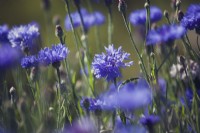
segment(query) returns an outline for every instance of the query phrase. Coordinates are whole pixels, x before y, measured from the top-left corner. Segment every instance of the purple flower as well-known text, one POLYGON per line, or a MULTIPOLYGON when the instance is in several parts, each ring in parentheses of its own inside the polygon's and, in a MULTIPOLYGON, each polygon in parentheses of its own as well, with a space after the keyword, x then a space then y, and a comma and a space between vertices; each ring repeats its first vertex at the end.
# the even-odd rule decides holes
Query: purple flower
POLYGON ((139 125, 132 125, 127 119, 127 123, 125 124, 121 121, 120 117, 117 117, 115 123, 114 133, 146 133, 147 132, 145 128, 139 125))
POLYGON ((70 133, 98 133, 98 131, 96 125, 93 123, 95 123, 92 119, 85 117, 87 118, 80 118, 80 119, 75 121, 70 125, 66 125, 64 129, 61 133, 67 133, 65 132, 70 133))
MULTIPOLYGON (((85 9, 81 9, 81 15, 82 13, 85 28, 88 29, 93 26, 97 25, 101 25, 105 22, 105 18, 103 14, 99 12, 95 11, 97 12, 90 13, 85 9)), ((80 26, 81 26, 81 19, 79 14, 77 10, 76 12, 72 13, 71 14, 72 19, 74 28, 76 28, 80 26)), ((65 21, 65 26, 66 30, 72 30, 71 24, 70 20, 69 15, 67 15, 65 21)))
POLYGON ((4 25, 0 25, 0 43, 8 43, 9 42, 8 37, 9 28, 8 27, 5 23, 4 25))
POLYGON ((39 34, 39 29, 37 24, 35 23, 31 23, 27 25, 23 25, 16 27, 12 28, 9 33, 8 36, 8 38, 10 42, 12 45, 12 47, 21 47, 21 49, 28 48, 30 51, 32 47, 33 47, 35 39, 38 37, 40 33, 39 34))
POLYGON ((151 131, 152 133, 153 129, 153 126, 159 122, 160 121, 160 117, 159 117, 155 115, 148 115, 146 116, 145 116, 141 118, 140 119, 140 123, 143 125, 148 127, 149 131, 151 131))
POLYGON ((130 54, 123 51, 122 48, 123 47, 120 47, 117 49, 114 48, 113 44, 106 47, 105 46, 106 51, 106 55, 105 53, 100 54, 96 54, 92 63, 92 69, 94 72, 95 77, 99 79, 100 78, 105 78, 109 81, 121 76, 120 68, 128 67, 132 65, 133 65, 133 61, 132 61, 125 63, 124 60, 129 60, 129 58, 130 54))
MULTIPOLYGON (((142 10, 137 10, 131 13, 129 17, 129 19, 132 25, 136 25, 134 26, 141 25, 145 25, 146 21, 146 9, 140 9, 142 10)), ((153 23, 159 21, 162 17, 162 12, 159 8, 155 6, 151 6, 150 9, 150 19, 151 23, 153 23)))
POLYGON ((46 48, 43 49, 39 51, 38 56, 38 60, 40 63, 41 64, 47 66, 47 65, 62 61, 63 60, 68 56, 69 51, 67 47, 64 46, 66 45, 59 44, 57 45, 52 45, 52 48, 51 49, 46 47, 46 48))
POLYGON ((86 110, 91 111, 95 111, 102 110, 103 102, 102 101, 98 99, 88 98, 83 98, 81 101, 81 107, 86 110))
POLYGON ((10 45, 2 45, 4 46, 0 46, 0 70, 3 69, 9 68, 10 67, 16 64, 16 62, 17 64, 21 56, 21 54, 19 50, 14 48, 10 47, 10 45))
POLYGON ((23 58, 22 57, 21 64, 22 68, 30 68, 38 65, 38 60, 36 56, 32 55, 31 56, 27 56, 23 58))
POLYGON ((199 31, 200 29, 200 4, 194 4, 190 5, 182 20, 181 19, 181 24, 187 29, 191 30, 196 29, 196 31, 199 31))
POLYGON ((103 104, 102 108, 106 110, 113 110, 118 108, 122 110, 134 110, 143 107, 147 106, 151 103, 152 99, 152 93, 150 88, 146 81, 142 79, 141 79, 136 83, 129 83, 122 87, 118 92, 117 88, 114 90, 109 91, 101 95, 99 99, 101 100, 103 104))
POLYGON ((186 31, 184 27, 177 25, 164 25, 156 29, 154 29, 150 31, 149 32, 147 36, 147 37, 146 41, 147 45, 154 45, 158 43, 166 43, 171 42, 182 37, 185 33, 186 31))

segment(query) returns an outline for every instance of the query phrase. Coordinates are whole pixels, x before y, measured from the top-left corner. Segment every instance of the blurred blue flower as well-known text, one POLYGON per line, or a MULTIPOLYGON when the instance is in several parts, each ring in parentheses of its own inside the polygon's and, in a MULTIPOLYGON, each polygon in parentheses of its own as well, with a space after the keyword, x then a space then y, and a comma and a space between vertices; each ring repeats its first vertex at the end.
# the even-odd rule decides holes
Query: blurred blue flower
POLYGON ((117 87, 115 90, 109 90, 109 91, 102 94, 99 99, 101 100, 103 104, 102 108, 106 110, 113 110, 117 108, 118 108, 122 110, 134 110, 143 107, 147 106, 151 103, 152 99, 152 93, 150 88, 147 82, 143 79, 139 79, 137 83, 129 83, 121 88, 118 93, 117 87))
POLYGON ((72 122, 73 123, 69 125, 65 125, 65 127, 63 131, 60 133, 98 133, 98 131, 94 121, 92 119, 85 117, 85 118, 83 117, 77 120, 72 122))
POLYGON ((191 5, 190 5, 185 14, 182 20, 181 19, 181 23, 186 29, 193 30, 193 29, 200 30, 200 4, 193 4, 191 5))
MULTIPOLYGON (((139 25, 145 25, 146 21, 146 9, 139 9, 141 10, 137 10, 131 13, 129 17, 129 20, 131 24, 136 26, 139 25)), ((159 21, 162 17, 162 12, 159 8, 155 6, 151 6, 150 9, 150 19, 151 23, 153 23, 159 21)))
POLYGON ((114 133, 146 133, 147 132, 145 128, 139 125, 132 125, 129 121, 128 119, 125 125, 121 120, 120 117, 117 117, 115 123, 114 133))
POLYGON ((185 33, 186 31, 184 27, 177 25, 164 25, 156 29, 154 29, 150 31, 149 32, 147 36, 147 37, 146 41, 147 45, 154 45, 158 43, 166 43, 171 42, 182 37, 185 33))
POLYGON ((1 46, 0 44, 0 70, 3 69, 9 68, 15 65, 17 64, 15 63, 18 63, 21 57, 21 52, 17 49, 13 48, 8 44, 3 45, 1 46))
POLYGON ((34 55, 30 55, 32 56, 27 56, 23 58, 22 57, 21 64, 22 68, 30 68, 38 65, 38 60, 36 56, 34 55))
MULTIPOLYGON (((93 26, 97 25, 101 25, 105 22, 105 18, 103 14, 99 12, 96 11, 92 13, 90 13, 85 9, 82 8, 81 11, 81 15, 82 13, 85 28, 88 29, 93 26)), ((79 14, 77 10, 76 12, 74 12, 70 14, 72 18, 74 28, 76 28, 80 26, 81 26, 81 19, 79 14)), ((72 30, 71 24, 70 20, 69 15, 67 15, 65 21, 65 27, 67 31, 72 30)))
POLYGON ((34 43, 34 42, 36 38, 40 35, 39 30, 39 28, 37 24, 35 23, 31 23, 27 25, 23 25, 16 27, 12 28, 8 34, 8 38, 10 42, 12 45, 12 47, 21 47, 21 49, 28 48, 30 51, 31 49, 35 44, 34 43))
POLYGON ((8 43, 9 42, 8 37, 9 28, 8 27, 5 23, 4 25, 0 25, 0 43, 8 43))
MULTIPOLYGON (((188 88, 187 88, 185 92, 185 95, 182 97, 180 99, 181 104, 185 106, 188 106, 190 110, 192 107, 193 97, 193 93, 192 89, 188 88)), ((195 90, 197 91, 197 95, 200 96, 200 90, 195 90)), ((200 107, 200 103, 198 106, 200 107)))
POLYGON ((46 48, 43 49, 39 51, 38 56, 38 60, 40 64, 47 66, 47 65, 62 61, 63 60, 67 57, 69 52, 68 48, 64 45, 60 44, 56 45, 52 45, 52 48, 51 49, 46 47, 46 48))
POLYGON ((156 124, 160 121, 160 117, 159 117, 155 115, 148 115, 140 118, 140 122, 141 124, 146 126, 151 127, 156 124))
POLYGON ((123 51, 122 48, 123 47, 120 47, 117 49, 114 48, 113 44, 106 47, 105 46, 106 51, 106 55, 105 53, 100 54, 96 54, 92 63, 92 69, 94 72, 95 77, 99 79, 100 78, 105 78, 109 81, 121 76, 120 68, 127 67, 133 65, 133 61, 132 61, 125 63, 124 64, 124 60, 129 60, 129 58, 130 54, 123 51))
POLYGON ((102 110, 103 104, 103 102, 102 101, 98 99, 88 98, 83 98, 80 103, 82 108, 89 111, 93 111, 102 110))

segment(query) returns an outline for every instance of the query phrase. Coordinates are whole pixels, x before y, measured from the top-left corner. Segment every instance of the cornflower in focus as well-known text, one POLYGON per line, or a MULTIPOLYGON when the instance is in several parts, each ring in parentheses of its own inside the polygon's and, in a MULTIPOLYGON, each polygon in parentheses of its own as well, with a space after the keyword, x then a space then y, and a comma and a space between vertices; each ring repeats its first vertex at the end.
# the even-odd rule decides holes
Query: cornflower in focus
POLYGON ((59 44, 57 45, 52 45, 52 48, 51 49, 46 47, 46 48, 43 49, 39 51, 38 55, 38 59, 39 63, 46 66, 50 64, 52 64, 53 65, 58 63, 58 65, 60 65, 60 61, 64 60, 68 55, 69 51, 67 47, 65 45, 59 44))
POLYGON ((123 51, 122 48, 123 47, 120 47, 117 49, 114 48, 113 44, 106 47, 105 46, 106 54, 104 53, 100 54, 96 54, 92 63, 92 70, 94 71, 94 75, 97 79, 102 78, 106 78, 108 81, 116 79, 116 78, 121 76, 120 68, 129 67, 132 65, 133 65, 133 61, 127 62, 125 63, 124 61, 129 59, 130 54, 123 51))

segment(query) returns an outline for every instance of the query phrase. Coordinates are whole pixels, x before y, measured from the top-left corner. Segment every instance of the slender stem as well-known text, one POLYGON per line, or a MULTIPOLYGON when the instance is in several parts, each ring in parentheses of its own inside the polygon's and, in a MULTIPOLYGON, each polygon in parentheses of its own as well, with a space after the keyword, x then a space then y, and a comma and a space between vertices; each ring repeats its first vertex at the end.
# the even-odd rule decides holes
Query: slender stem
POLYGON ((158 72, 164 64, 166 61, 167 59, 168 61, 169 57, 174 50, 173 48, 170 48, 170 50, 168 54, 166 55, 164 59, 160 65, 157 69, 157 74, 158 72))
POLYGON ((199 40, 199 36, 197 34, 197 46, 199 51, 200 51, 200 47, 199 40))
MULTIPOLYGON (((82 70, 84 70, 84 66, 81 60, 81 54, 80 49, 78 45, 78 41, 76 35, 73 24, 73 21, 71 15, 69 4, 68 0, 64 0, 66 4, 67 8, 67 11, 69 15, 70 20, 73 33, 75 42, 76 48, 79 54, 78 53, 79 63, 80 65, 82 70)), ((88 80, 88 79, 87 75, 85 71, 83 71, 83 74, 86 80, 88 85, 91 90, 91 91, 93 94, 94 95, 93 89, 88 80)))
POLYGON ((108 44, 111 44, 112 42, 113 26, 112 23, 112 11, 110 6, 108 6, 108 44))
POLYGON ((146 79, 149 83, 149 80, 147 72, 145 67, 144 62, 140 54, 138 49, 137 49, 136 45, 132 36, 132 34, 128 26, 127 20, 125 15, 126 14, 122 13, 123 19, 127 30, 129 34, 130 40, 131 38, 132 45, 134 48, 136 52, 138 57, 139 57, 140 60, 142 65, 142 69, 144 72, 146 76, 146 79))

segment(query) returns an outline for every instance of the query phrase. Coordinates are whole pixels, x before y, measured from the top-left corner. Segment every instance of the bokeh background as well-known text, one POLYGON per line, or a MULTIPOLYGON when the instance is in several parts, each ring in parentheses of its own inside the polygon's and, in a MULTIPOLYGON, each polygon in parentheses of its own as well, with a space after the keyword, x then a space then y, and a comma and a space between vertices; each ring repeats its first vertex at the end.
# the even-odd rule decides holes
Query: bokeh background
MULTIPOLYGON (((53 19, 56 15, 60 16, 61 21, 61 25, 64 29, 64 21, 67 14, 65 6, 64 0, 50 0, 50 11, 45 11, 42 7, 42 0, 0 0, 0 24, 7 24, 11 27, 22 24, 26 24, 33 21, 37 22, 40 26, 40 30, 42 39, 42 43, 41 47, 50 46, 53 44, 57 44, 59 41, 55 36, 54 29, 55 31, 55 26, 53 23, 53 19)), ((131 58, 135 63, 135 67, 129 68, 123 71, 127 76, 127 77, 131 77, 139 73, 138 64, 138 60, 134 50, 131 45, 130 39, 128 38, 128 34, 125 28, 122 17, 117 8, 118 0, 114 0, 114 2, 112 6, 113 14, 114 31, 113 36, 113 43, 117 46, 123 45, 122 46, 124 50, 131 53, 131 58)), ((73 37, 72 32, 64 30, 66 36, 66 42, 71 52, 69 56, 70 62, 75 66, 78 64, 75 59, 76 52, 73 37)), ((170 14, 174 12, 170 4, 172 0, 151 0, 151 4, 160 7, 162 11, 167 10, 170 14)), ((133 10, 144 8, 145 0, 126 0, 128 6, 127 11, 128 16, 133 10)), ((107 19, 106 23, 99 28, 100 32, 100 36, 101 44, 106 46, 108 45, 107 32, 107 19)), ((92 54, 99 53, 96 49, 95 41, 94 28, 91 28, 89 32, 89 44, 91 48, 92 54)), ((101 11, 107 18, 107 9, 102 0, 99 1, 101 2, 97 4, 95 3, 92 4, 94 10, 101 11)), ((199 2, 199 0, 182 0, 182 5, 181 9, 185 12, 185 11, 190 4, 199 2)), ((72 0, 69 0, 71 4, 71 10, 73 11, 77 10, 73 4, 72 0)), ((87 2, 84 0, 82 0, 82 7, 88 8, 87 2)), ((189 36, 192 42, 194 40, 192 31, 189 36)), ((163 17, 162 21, 158 23, 158 25, 166 21, 164 17, 163 17)), ((142 41, 138 41, 136 45, 142 45, 142 41)), ((134 32, 134 27, 133 30, 134 32)))

